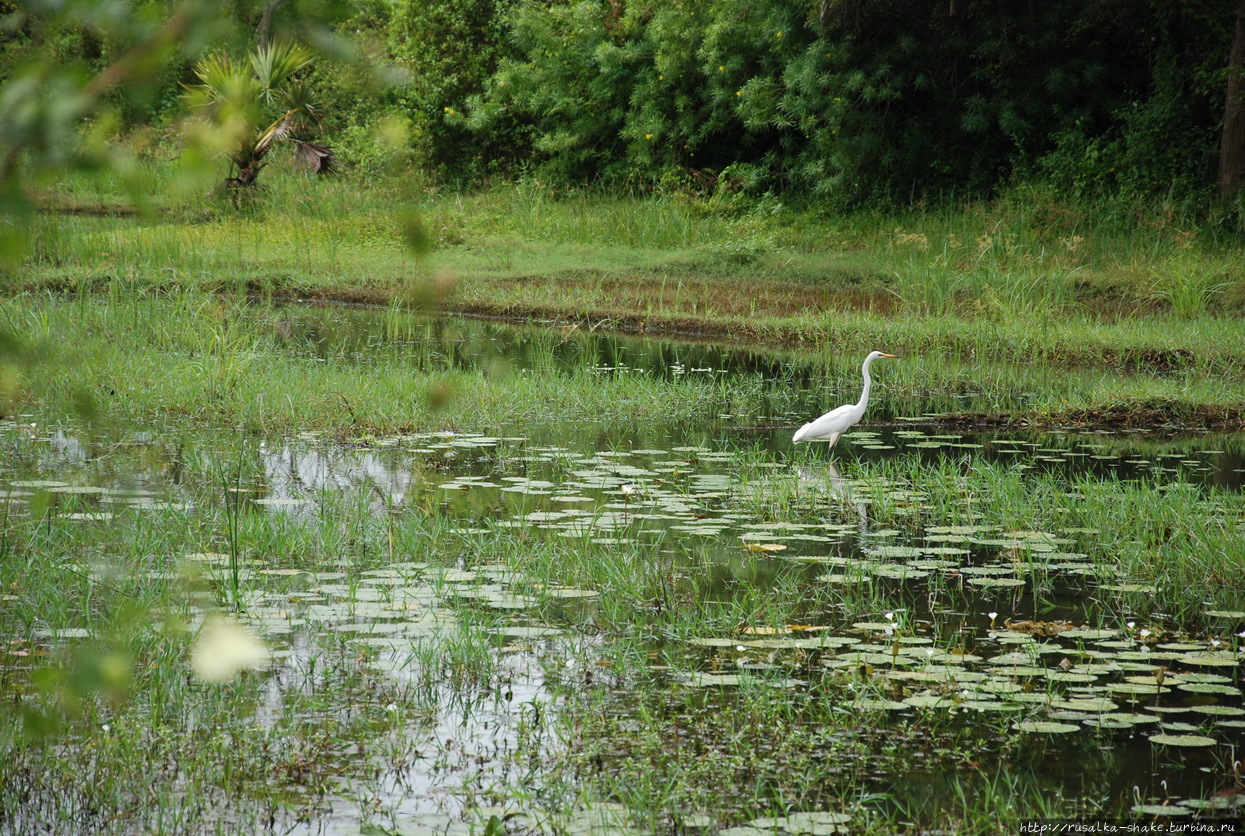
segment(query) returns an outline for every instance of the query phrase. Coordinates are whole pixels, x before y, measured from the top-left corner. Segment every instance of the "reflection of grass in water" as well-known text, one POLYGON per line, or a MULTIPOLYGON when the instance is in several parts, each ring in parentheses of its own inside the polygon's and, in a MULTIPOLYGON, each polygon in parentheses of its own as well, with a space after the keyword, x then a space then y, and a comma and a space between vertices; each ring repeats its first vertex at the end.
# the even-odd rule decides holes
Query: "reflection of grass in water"
MULTIPOLYGON (((132 636, 113 638, 135 660, 128 698, 112 708, 92 694, 89 712, 65 722, 82 743, 59 752, 25 740, 12 750, 4 786, 36 795, 46 811, 91 805, 134 823, 127 787, 152 785, 160 809, 188 814, 228 797, 232 816, 260 818, 271 804, 311 804, 342 775, 386 798, 374 767, 406 769, 417 751, 457 776, 470 756, 425 732, 424 721, 505 709, 518 690, 499 647, 532 647, 552 704, 517 709, 516 748, 497 751, 488 791, 566 817, 580 796, 622 800, 640 820, 657 824, 675 811, 696 810, 723 822, 826 806, 887 827, 900 820, 959 821, 967 832, 999 832, 1000 824, 1097 803, 1083 796, 1052 800, 1046 780, 979 767, 982 749, 1005 765, 1012 752, 1011 716, 989 713, 969 719, 931 710, 902 717, 855 708, 856 694, 890 694, 881 672, 898 653, 885 645, 875 660, 827 671, 816 652, 761 646, 703 651, 686 639, 729 636, 748 643, 782 637, 785 626, 813 616, 828 624, 898 615, 902 637, 934 636, 936 653, 955 651, 961 626, 967 597, 930 613, 946 622, 915 627, 916 593, 883 586, 811 590, 801 565, 734 547, 727 558, 712 544, 683 545, 676 537, 625 545, 487 525, 468 535, 439 503, 414 491, 407 506, 378 511, 373 490, 317 493, 311 509, 243 505, 236 530, 250 612, 282 622, 302 618, 304 595, 320 606, 318 587, 335 584, 334 597, 367 613, 408 589, 433 594, 408 613, 439 613, 457 627, 412 644, 413 653, 393 678, 382 673, 383 650, 345 638, 317 639, 280 664, 280 675, 248 674, 229 686, 207 687, 186 676, 188 636, 174 625, 191 617, 193 602, 227 600, 227 582, 177 578, 168 556, 223 549, 227 521, 215 475, 230 455, 199 444, 179 456, 185 508, 162 511, 155 520, 120 507, 111 525, 93 527, 54 516, 13 522, 14 558, 0 568, 0 583, 28 594, 0 616, 6 635, 39 618, 50 627, 104 628, 126 611, 138 612, 132 636), (567 642, 497 636, 491 631, 516 619, 490 608, 490 597, 463 597, 450 607, 436 602, 511 574, 500 593, 534 596, 540 617, 574 625, 590 640, 567 642), (922 799, 893 789, 888 801, 875 794, 918 760, 957 777, 951 788, 922 799), (736 658, 757 666, 740 685, 708 690, 689 686, 681 676, 716 658, 719 672, 736 673, 736 658), (114 571, 108 584, 86 585, 70 557, 103 556, 114 571), (366 572, 391 566, 395 559, 429 568, 402 568, 393 582, 366 572), (555 593, 567 586, 600 594, 582 605, 555 593), (330 579, 260 573, 284 569, 333 573, 330 579), (79 767, 81 751, 94 753, 90 785, 79 767), (177 785, 161 769, 171 760, 179 764, 177 785), (805 680, 807 687, 769 687, 790 678, 805 680), (778 560, 778 572, 757 572, 764 562, 778 560)), ((1125 506, 1131 519, 1170 490, 1144 483, 1092 485, 949 457, 937 465, 845 463, 875 522, 908 534, 922 525, 1007 541, 1007 532, 1085 525, 1125 506)), ((764 451, 754 450, 721 465, 766 489, 732 494, 757 522, 844 519, 852 536, 854 510, 783 493, 785 482, 764 451)), ((1153 528, 1220 512, 1192 493, 1177 492, 1153 528)), ((1136 533, 1101 523, 1094 562, 1107 565, 1136 533)), ((630 502, 640 503, 655 487, 642 482, 630 502)), ((581 469, 551 453, 551 466, 581 469)), ((257 460, 247 468, 274 478, 257 460)))
MULTIPOLYGON (((167 298, 135 299, 112 293, 87 302, 21 299, 8 302, 6 314, 23 333, 46 347, 44 360, 57 363, 62 374, 24 376, 25 394, 59 412, 84 395, 108 416, 140 420, 167 419, 279 433, 318 430, 391 433, 401 429, 457 428, 529 432, 538 427, 580 422, 630 429, 665 423, 719 421, 725 426, 796 422, 818 410, 859 396, 859 356, 840 351, 812 362, 807 356, 776 357, 765 373, 660 375, 586 368, 567 344, 591 345, 592 335, 550 330, 534 338, 526 350, 529 372, 502 358, 474 365, 462 356, 441 356, 424 341, 405 346, 414 325, 393 311, 378 315, 371 334, 388 340, 383 351, 327 341, 300 314, 297 331, 279 307, 243 306, 223 297, 180 291, 167 298)), ((1242 408, 1230 383, 1242 374, 1227 344, 1228 357, 1207 359, 1169 375, 1122 375, 1108 370, 1054 371, 1043 363, 966 363, 956 354, 920 351, 892 364, 878 380, 870 416, 973 412, 1061 425, 1061 414, 1086 423, 1101 415, 1120 423, 1130 419, 1226 423, 1242 408)), ((904 344, 903 334, 894 331, 882 345, 904 344)), ((1011 345, 1017 334, 999 331, 998 342, 1011 345)))
MULTIPOLYGON (((734 636, 744 626, 778 630, 812 613, 837 623, 916 609, 916 592, 881 584, 810 590, 801 566, 733 547, 725 560, 719 542, 595 543, 494 527, 485 535, 462 536, 439 501, 414 491, 409 512, 377 514, 371 491, 325 493, 307 514, 246 507, 236 517, 237 554, 255 560, 238 579, 251 610, 302 611, 295 598, 316 593, 306 582, 257 573, 274 568, 343 574, 344 599, 368 605, 364 572, 403 559, 470 571, 498 562, 524 575, 514 591, 536 597, 541 614, 574 622, 605 645, 535 651, 557 696, 575 705, 552 721, 530 708, 525 721, 577 744, 570 757, 533 766, 529 752, 500 754, 505 764, 546 776, 549 806, 570 807, 570 770, 592 782, 588 791, 625 799, 641 817, 656 821, 678 803, 712 805, 711 788, 741 787, 711 809, 725 820, 806 803, 851 804, 914 753, 962 772, 965 788, 979 779, 963 760, 990 731, 1006 746, 1003 720, 963 723, 935 714, 907 726, 847 708, 849 690, 777 657, 760 678, 808 675, 812 692, 749 686, 710 697, 676 682, 675 675, 697 669, 705 657, 679 643, 686 638, 734 636), (601 597, 579 611, 548 591, 563 584, 598 591, 601 597), (634 703, 618 706, 600 683, 634 703)), ((512 694, 490 628, 508 621, 477 600, 453 607, 461 632, 416 646, 411 686, 380 676, 362 642, 319 640, 278 676, 247 674, 235 684, 210 689, 187 676, 185 623, 199 602, 224 603, 220 583, 178 579, 173 556, 227 548, 216 463, 229 457, 200 446, 177 459, 190 510, 166 510, 154 520, 124 507, 107 527, 45 514, 11 519, 0 584, 19 598, 0 615, 0 633, 26 636, 33 625, 97 630, 132 661, 123 679, 129 698, 110 706, 105 679, 63 679, 39 698, 49 716, 83 695, 81 714, 64 713, 63 722, 83 743, 59 752, 24 738, 6 752, 3 799, 20 799, 28 791, 90 830, 85 807, 136 818, 129 790, 134 784, 155 787, 156 810, 188 815, 229 802, 240 819, 259 819, 276 803, 312 804, 342 774, 368 786, 375 751, 393 766, 422 746, 450 760, 423 732, 422 720, 434 713, 512 694), (83 577, 96 557, 111 571, 102 584, 83 577), (90 777, 80 768, 83 751, 95 758, 90 777), (273 709, 264 687, 285 693, 273 709), (163 767, 178 763, 178 784, 163 767)), ((677 383, 559 371, 548 356, 536 381, 517 374, 413 372, 398 357, 375 368, 338 354, 322 364, 252 362, 276 355, 262 329, 234 325, 241 310, 206 298, 191 316, 158 304, 46 308, 47 336, 101 332, 127 321, 147 344, 100 342, 113 355, 71 368, 72 381, 112 389, 112 410, 133 416, 176 415, 181 423, 250 420, 255 427, 341 426, 339 400, 319 394, 345 392, 356 414, 387 422, 487 420, 496 431, 542 418, 640 426, 669 410, 680 416, 763 414, 768 394, 759 380, 677 383), (435 417, 410 404, 425 384, 450 379, 460 400, 435 417), (206 380, 212 398, 194 393, 206 380)), ((1200 599, 1210 593, 1224 609, 1240 604, 1229 570, 1240 531, 1239 497, 1164 485, 1158 476, 1133 483, 1064 478, 953 456, 928 464, 907 458, 844 465, 868 504, 873 526, 894 527, 901 540, 931 526, 960 526, 1002 541, 1026 539, 1007 532, 1093 529, 1081 542, 1095 568, 1158 584, 1159 594, 1112 593, 1086 616, 1113 622, 1157 609, 1195 621, 1200 599)), ((855 522, 856 509, 788 478, 758 449, 738 467, 756 492, 732 491, 721 507, 743 507, 759 520, 855 522)), ((930 802, 924 809, 953 811, 984 831, 998 810, 1039 811, 1023 782, 930 802)), ((937 652, 952 652, 960 616, 977 598, 953 591, 930 605, 937 652)), ((52 379, 32 384, 53 404, 66 383, 52 379)), ((476 509, 487 525, 503 507, 485 498, 476 509)), ((710 455, 685 450, 677 459, 685 470, 710 455)), ((751 662, 770 665, 769 648, 747 653, 751 662)), ((642 487, 623 511, 634 516, 647 486, 642 487)), ((496 793, 521 792, 497 778, 496 793)), ((563 473, 580 466, 562 453, 563 473)), ((115 452, 89 466, 107 469, 115 452)), ((732 652, 720 664, 733 673, 732 652)))

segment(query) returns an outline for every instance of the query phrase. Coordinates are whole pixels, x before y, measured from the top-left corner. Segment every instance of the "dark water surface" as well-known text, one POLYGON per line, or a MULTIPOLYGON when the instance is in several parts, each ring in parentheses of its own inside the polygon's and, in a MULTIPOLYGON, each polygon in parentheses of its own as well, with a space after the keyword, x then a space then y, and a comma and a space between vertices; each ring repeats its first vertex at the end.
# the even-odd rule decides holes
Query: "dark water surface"
MULTIPOLYGON (((613 639, 593 626, 594 590, 567 589, 564 606, 551 617, 536 617, 513 574, 483 559, 515 538, 546 537, 586 550, 628 549, 669 562, 675 579, 696 571, 698 594, 713 602, 745 597, 746 587, 789 588, 800 598, 792 611, 814 629, 781 633, 716 631, 685 639, 652 637, 647 649, 656 656, 684 658, 689 670, 654 669, 650 685, 704 689, 706 704, 729 703, 742 675, 787 681, 795 700, 826 692, 879 725, 929 717, 971 729, 986 742, 1002 732, 1031 735, 1012 762, 1043 790, 1099 801, 1125 815, 1138 803, 1174 806, 1173 815, 1208 815, 1235 798, 1230 766, 1245 742, 1239 639, 1245 612, 1211 614, 1196 635, 1177 632, 1152 615, 1124 621, 1103 603, 1102 590, 1145 596, 1125 579, 1104 577, 1087 555, 1093 531, 1005 531, 995 526, 926 526, 918 535, 875 524, 872 503, 910 500, 858 476, 871 464, 891 460, 922 467, 1002 462, 1016 472, 1074 480, 1149 480, 1187 487, 1206 497, 1237 494, 1245 479, 1245 440, 1234 436, 1169 436, 1154 432, 1028 433, 947 431, 919 416, 892 415, 857 428, 833 451, 789 443, 794 425, 819 411, 818 365, 797 355, 448 319, 387 321, 376 311, 290 307, 280 315, 287 344, 310 357, 398 352, 423 368, 521 368, 537 374, 578 367, 671 379, 687 375, 758 375, 809 393, 770 427, 737 427, 725 418, 703 428, 660 427, 603 436, 591 426, 515 430, 506 438, 470 432, 419 434, 345 445, 312 436, 257 441, 210 433, 197 437, 152 430, 98 439, 71 428, 2 427, 11 450, 0 479, 7 503, 45 502, 90 524, 187 500, 181 467, 189 449, 250 458, 257 476, 247 487, 246 513, 284 515, 311 525, 336 496, 366 495, 376 515, 433 512, 484 556, 478 564, 444 567, 407 552, 392 573, 371 572, 354 591, 309 575, 298 631, 280 627, 290 597, 282 590, 266 596, 263 570, 248 568, 254 625, 288 659, 315 652, 297 636, 333 630, 380 652, 379 665, 398 681, 422 676, 409 648, 458 628, 464 606, 514 610, 511 632, 495 645, 510 697, 436 718, 436 738, 456 742, 440 756, 383 779, 381 805, 409 832, 463 832, 472 814, 461 787, 472 782, 505 785, 533 707, 556 713, 547 658, 559 654, 587 666, 613 639), (799 522, 762 514, 751 501, 778 484, 798 499, 799 522), (397 615, 394 596, 421 603, 421 620, 397 615), (862 589, 897 608, 861 614, 862 589)), ((871 789, 935 810, 957 791, 945 770, 925 770, 915 758, 910 771, 880 770, 871 789)), ((353 803, 341 801, 319 829, 358 833, 353 803)), ((612 707, 622 716, 634 709, 625 690, 612 707)), ((563 744, 549 737, 547 758, 563 744)))

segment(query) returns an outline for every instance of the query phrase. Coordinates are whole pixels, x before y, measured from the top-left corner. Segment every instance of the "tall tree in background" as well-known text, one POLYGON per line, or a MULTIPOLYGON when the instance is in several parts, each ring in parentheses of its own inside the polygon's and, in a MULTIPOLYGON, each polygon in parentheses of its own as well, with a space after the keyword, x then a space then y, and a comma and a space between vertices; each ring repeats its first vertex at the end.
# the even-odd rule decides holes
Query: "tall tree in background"
POLYGON ((1058 191, 1091 197, 1114 194, 1203 196, 1214 183, 1223 103, 1223 60, 1233 36, 1223 0, 1042 0, 957 0, 951 3, 905 0, 635 0, 619 4, 595 0, 515 0, 507 22, 509 38, 496 73, 467 104, 468 124, 487 138, 502 118, 520 122, 532 138, 530 157, 551 179, 649 184, 694 180, 733 190, 800 191, 841 206, 872 201, 906 203, 944 196, 982 196, 1022 180, 1042 181, 1058 191))
POLYGON ((1225 110, 1220 149, 1219 186, 1221 196, 1229 199, 1235 196, 1245 184, 1245 0, 1241 0, 1236 6, 1234 33, 1229 62, 1225 110))

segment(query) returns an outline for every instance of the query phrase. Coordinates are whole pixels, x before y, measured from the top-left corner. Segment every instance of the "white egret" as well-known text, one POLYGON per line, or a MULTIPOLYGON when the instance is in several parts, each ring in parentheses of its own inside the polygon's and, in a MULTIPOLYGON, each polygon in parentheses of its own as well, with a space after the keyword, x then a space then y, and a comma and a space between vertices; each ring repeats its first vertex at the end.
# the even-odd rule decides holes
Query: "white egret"
POLYGON ((860 421, 866 409, 871 386, 870 366, 876 360, 882 358, 893 358, 897 356, 879 351, 873 351, 865 359, 862 367, 863 389, 860 399, 857 403, 843 405, 802 426, 794 435, 793 443, 809 441, 827 441, 831 448, 835 445, 843 432, 860 421))

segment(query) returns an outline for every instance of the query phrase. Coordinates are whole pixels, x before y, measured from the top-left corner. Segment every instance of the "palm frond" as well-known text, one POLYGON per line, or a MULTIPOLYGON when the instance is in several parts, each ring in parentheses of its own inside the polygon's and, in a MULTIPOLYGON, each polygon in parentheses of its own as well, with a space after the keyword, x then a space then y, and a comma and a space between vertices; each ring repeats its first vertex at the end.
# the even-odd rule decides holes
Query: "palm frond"
POLYGON ((330 146, 298 140, 294 140, 296 144, 295 155, 295 160, 308 167, 316 174, 327 174, 334 170, 336 163, 336 155, 330 146))
POLYGON ((245 66, 235 63, 227 55, 215 54, 204 58, 195 65, 194 72, 201 84, 186 87, 185 98, 189 107, 215 122, 222 123, 240 120, 253 124, 259 120, 256 105, 259 95, 258 83, 245 66))
POLYGON ((229 56, 219 53, 208 55, 197 62, 193 69, 194 74, 199 80, 202 86, 213 92, 222 91, 230 85, 231 80, 239 75, 240 69, 229 56))
POLYGON ((300 44, 282 41, 276 42, 252 52, 250 56, 251 68, 262 89, 262 95, 267 103, 272 104, 279 89, 297 73, 311 62, 312 57, 308 49, 300 44))
POLYGON ((291 80, 280 92, 279 99, 285 108, 292 110, 297 110, 309 117, 310 121, 318 125, 322 120, 322 113, 315 103, 309 84, 300 79, 291 80))
POLYGON ((277 119, 260 133, 255 144, 256 154, 261 157, 267 153, 273 143, 291 138, 298 129, 299 125, 296 118, 298 113, 297 109, 292 109, 277 119))

